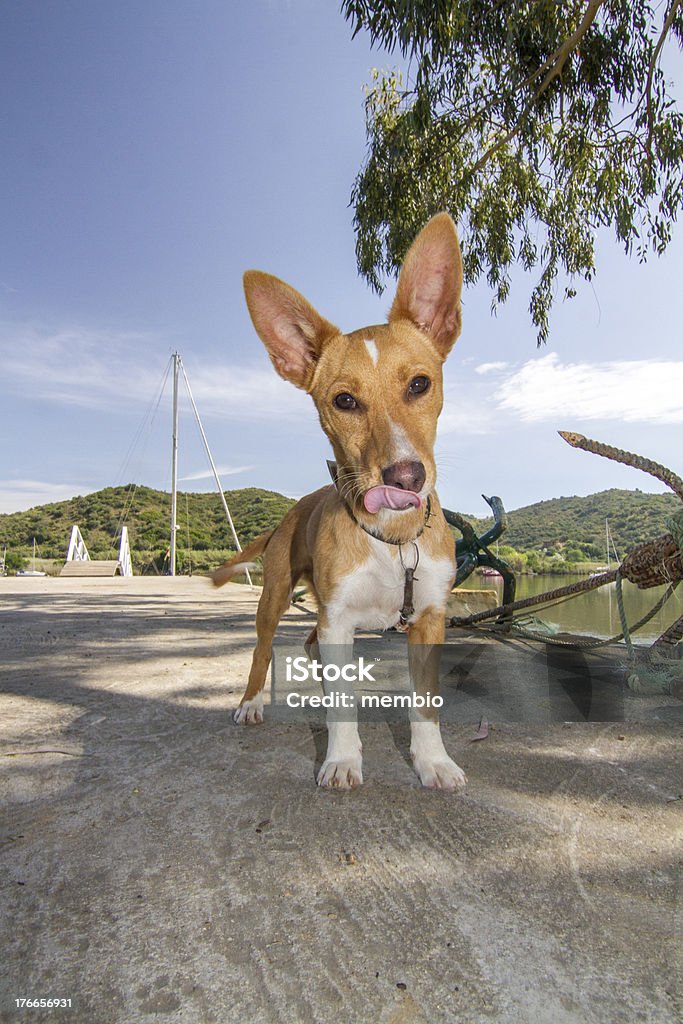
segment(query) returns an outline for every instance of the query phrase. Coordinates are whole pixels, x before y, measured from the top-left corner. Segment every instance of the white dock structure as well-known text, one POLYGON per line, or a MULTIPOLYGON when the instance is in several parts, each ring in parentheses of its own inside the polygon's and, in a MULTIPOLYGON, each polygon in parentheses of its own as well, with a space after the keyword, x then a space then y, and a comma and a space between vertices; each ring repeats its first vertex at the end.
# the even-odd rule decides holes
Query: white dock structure
POLYGON ((122 526, 118 559, 98 560, 91 559, 86 545, 78 525, 73 525, 65 563, 60 572, 60 576, 75 577, 108 576, 133 576, 132 563, 127 526, 122 526))

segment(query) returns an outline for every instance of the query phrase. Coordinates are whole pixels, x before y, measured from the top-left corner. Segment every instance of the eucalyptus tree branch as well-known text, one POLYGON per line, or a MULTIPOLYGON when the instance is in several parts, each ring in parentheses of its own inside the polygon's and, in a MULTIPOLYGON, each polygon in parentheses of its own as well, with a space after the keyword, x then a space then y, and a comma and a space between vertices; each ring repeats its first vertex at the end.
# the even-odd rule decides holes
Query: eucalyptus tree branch
POLYGON ((683 112, 661 67, 664 54, 675 36, 683 38, 683 0, 628 4, 618 0, 574 0, 564 5, 535 0, 530 5, 500 0, 341 0, 342 11, 355 28, 366 27, 373 42, 396 45, 421 63, 418 82, 404 92, 402 83, 390 78, 366 107, 369 152, 353 188, 358 266, 374 287, 381 291, 380 273, 396 271, 415 230, 437 209, 445 208, 471 228, 464 248, 466 277, 470 284, 485 275, 494 294, 494 307, 507 299, 512 263, 543 272, 530 297, 529 312, 541 343, 548 337, 549 316, 560 276, 592 278, 595 268, 595 236, 600 227, 609 224, 628 255, 637 239, 639 257, 664 252, 683 207, 680 173, 683 168, 683 112))
MULTIPOLYGON (((524 107, 514 127, 485 152, 472 168, 470 173, 475 174, 502 148, 518 135, 522 128, 523 120, 556 77, 560 75, 568 58, 582 40, 595 19, 604 0, 590 0, 579 26, 527 81, 523 85, 532 84, 547 68, 547 72, 541 84, 524 107)), ((682 0, 674 0, 675 7, 682 0)))
POLYGON ((569 56, 576 49, 597 16, 598 11, 604 0, 590 0, 579 27, 562 45, 557 52, 556 59, 546 75, 536 95, 536 99, 544 92, 555 78, 560 75, 569 56))
POLYGON ((654 115, 652 107, 652 88, 655 68, 656 68, 660 53, 672 24, 677 10, 681 5, 681 0, 673 0, 654 51, 649 65, 644 94, 646 101, 648 131, 646 145, 647 152, 651 154, 651 147, 654 128, 654 115))
POLYGON ((555 77, 560 74, 569 56, 583 38, 593 22, 604 0, 590 0, 581 22, 577 28, 547 60, 531 75, 523 83, 523 87, 530 85, 542 74, 548 71, 538 91, 537 96, 542 94, 555 77))

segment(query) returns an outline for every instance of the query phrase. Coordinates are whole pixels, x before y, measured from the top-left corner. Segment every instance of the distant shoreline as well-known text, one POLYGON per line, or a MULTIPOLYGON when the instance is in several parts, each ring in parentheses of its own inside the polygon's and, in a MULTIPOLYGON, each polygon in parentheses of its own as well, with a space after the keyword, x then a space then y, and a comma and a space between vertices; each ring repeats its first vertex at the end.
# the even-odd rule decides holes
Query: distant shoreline
MULTIPOLYGON (((620 558, 635 547, 666 532, 666 519, 680 510, 680 502, 673 494, 644 492, 640 490, 611 489, 586 496, 562 497, 507 511, 509 527, 499 541, 497 552, 519 574, 542 572, 557 575, 590 573, 606 563, 605 520, 608 524, 620 558)), ((117 538, 122 525, 127 524, 135 572, 163 573, 170 532, 170 494, 132 484, 0 516, 0 558, 6 546, 8 571, 26 567, 36 538, 36 568, 54 572, 53 564, 63 563, 72 526, 78 524, 92 559, 116 558, 117 538)), ((206 574, 234 553, 234 542, 218 495, 211 492, 181 492, 178 502, 178 573, 206 574)), ((260 488, 244 488, 224 492, 242 545, 277 526, 295 500, 260 488)), ((493 520, 464 515, 480 536, 493 520)), ((441 498, 448 507, 447 495, 441 498)))

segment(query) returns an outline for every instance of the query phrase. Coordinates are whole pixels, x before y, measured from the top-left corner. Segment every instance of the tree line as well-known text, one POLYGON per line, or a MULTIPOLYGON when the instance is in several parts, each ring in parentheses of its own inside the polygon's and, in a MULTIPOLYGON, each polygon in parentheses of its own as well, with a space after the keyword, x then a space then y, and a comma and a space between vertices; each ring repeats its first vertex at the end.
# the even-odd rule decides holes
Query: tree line
MULTIPOLYGON (((500 554, 518 570, 543 571, 562 565, 605 560, 605 520, 620 557, 638 545, 666 531, 666 519, 678 510, 678 500, 672 495, 613 489, 584 497, 563 497, 530 505, 509 513, 509 528, 500 543, 500 554)), ((31 555, 34 537, 42 559, 64 561, 72 525, 79 525, 92 558, 116 558, 122 524, 128 526, 135 571, 163 571, 169 542, 170 522, 170 495, 164 492, 132 484, 0 516, 0 551, 8 546, 8 570, 24 567, 31 555)), ((234 552, 234 542, 220 500, 215 493, 178 493, 178 566, 180 571, 208 572, 234 552)), ((247 488, 225 492, 241 544, 246 545, 255 537, 276 527, 295 500, 265 489, 247 488)), ((468 515, 478 533, 484 533, 492 521, 468 515)))

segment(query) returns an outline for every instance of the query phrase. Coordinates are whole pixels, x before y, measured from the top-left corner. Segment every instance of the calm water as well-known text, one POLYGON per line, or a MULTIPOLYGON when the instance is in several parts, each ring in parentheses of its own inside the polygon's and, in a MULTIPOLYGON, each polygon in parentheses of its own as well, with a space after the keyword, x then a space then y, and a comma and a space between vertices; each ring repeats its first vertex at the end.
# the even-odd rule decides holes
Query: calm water
MULTIPOLYGON (((531 608, 528 612, 547 622, 555 624, 564 631, 603 637, 613 636, 621 632, 615 584, 610 584, 581 595, 552 608, 531 608)), ((656 615, 633 638, 640 642, 654 640, 683 614, 683 583, 656 615)), ((666 586, 643 591, 625 581, 624 586, 624 602, 629 625, 633 624, 646 615, 665 592, 666 586)), ((518 577, 516 598, 521 599, 533 596, 571 584, 585 577, 543 575, 518 577)), ((466 589, 494 589, 502 598, 502 579, 472 575, 463 585, 466 589)))
MULTIPOLYGON (((536 608, 529 609, 529 613, 568 632, 608 638, 621 632, 614 584, 609 584, 548 609, 536 608)), ((655 639, 683 614, 683 582, 664 606, 634 637, 635 642, 648 642, 655 639)), ((630 626, 648 613, 665 591, 666 587, 642 591, 626 582, 624 586, 625 608, 630 626)), ((586 577, 570 576, 539 575, 535 576, 518 576, 516 599, 522 599, 566 586, 586 577)), ((473 574, 463 585, 464 589, 494 589, 502 600, 502 580, 495 577, 483 577, 473 574)), ((259 572, 253 572, 252 577, 254 584, 260 585, 263 581, 259 572)), ((244 578, 239 576, 236 581, 242 582, 244 578)))

